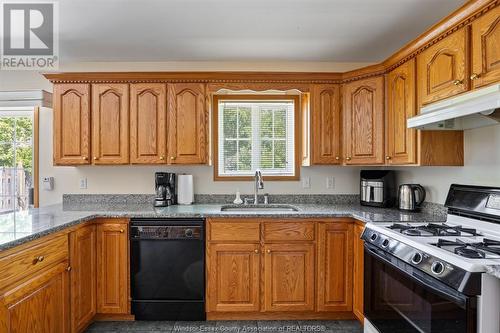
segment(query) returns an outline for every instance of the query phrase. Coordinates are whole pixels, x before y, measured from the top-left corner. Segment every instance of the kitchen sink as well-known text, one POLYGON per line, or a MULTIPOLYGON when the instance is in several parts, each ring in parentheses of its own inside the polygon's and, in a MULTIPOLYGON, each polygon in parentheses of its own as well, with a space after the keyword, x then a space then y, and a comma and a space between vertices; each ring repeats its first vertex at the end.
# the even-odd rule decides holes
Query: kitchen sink
POLYGON ((221 211, 230 212, 297 212, 301 210, 299 208, 292 205, 284 204, 259 204, 255 205, 225 205, 221 207, 221 211))

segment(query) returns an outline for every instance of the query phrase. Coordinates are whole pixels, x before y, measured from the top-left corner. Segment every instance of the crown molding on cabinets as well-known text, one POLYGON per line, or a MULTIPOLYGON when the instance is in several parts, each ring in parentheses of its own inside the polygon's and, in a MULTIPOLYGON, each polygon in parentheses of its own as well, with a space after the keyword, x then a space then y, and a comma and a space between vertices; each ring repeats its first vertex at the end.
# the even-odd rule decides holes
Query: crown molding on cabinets
POLYGON ((308 84, 312 83, 323 84, 332 84, 345 83, 384 74, 413 58, 426 49, 463 27, 468 25, 500 4, 500 0, 471 0, 430 28, 418 37, 403 47, 381 63, 342 73, 336 72, 265 72, 243 71, 201 72, 80 72, 48 73, 42 74, 53 83, 134 83, 157 82, 187 83, 191 82, 206 83, 295 83, 308 84))

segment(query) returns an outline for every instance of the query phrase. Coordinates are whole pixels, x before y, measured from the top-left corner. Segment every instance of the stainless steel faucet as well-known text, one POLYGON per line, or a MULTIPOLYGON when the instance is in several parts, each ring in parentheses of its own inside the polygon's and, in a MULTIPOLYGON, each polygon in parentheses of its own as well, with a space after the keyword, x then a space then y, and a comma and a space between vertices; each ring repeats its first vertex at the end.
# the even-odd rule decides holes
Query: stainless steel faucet
POLYGON ((258 190, 260 189, 264 189, 264 185, 262 175, 260 170, 258 168, 255 172, 255 185, 254 200, 254 204, 258 204, 258 190))

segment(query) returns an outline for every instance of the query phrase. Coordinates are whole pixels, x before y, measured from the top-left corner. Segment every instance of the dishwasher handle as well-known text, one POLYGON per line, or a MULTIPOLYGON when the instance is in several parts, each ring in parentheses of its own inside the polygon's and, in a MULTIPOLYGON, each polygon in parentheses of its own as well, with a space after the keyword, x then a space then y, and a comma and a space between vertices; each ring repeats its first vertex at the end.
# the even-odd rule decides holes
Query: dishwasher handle
POLYGON ((174 225, 164 226, 144 225, 139 226, 130 226, 130 239, 133 240, 203 240, 203 229, 201 226, 191 225, 174 225))

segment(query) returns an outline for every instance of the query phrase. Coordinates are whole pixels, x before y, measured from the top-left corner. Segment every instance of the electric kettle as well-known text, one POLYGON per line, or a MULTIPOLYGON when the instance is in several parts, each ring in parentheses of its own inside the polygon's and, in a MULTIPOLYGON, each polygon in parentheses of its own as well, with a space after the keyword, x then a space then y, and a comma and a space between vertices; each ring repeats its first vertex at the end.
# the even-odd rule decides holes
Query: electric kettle
POLYGON ((398 207, 400 210, 411 211, 415 211, 419 209, 421 204, 425 201, 426 192, 422 185, 416 184, 403 184, 399 186, 398 199, 398 207))

